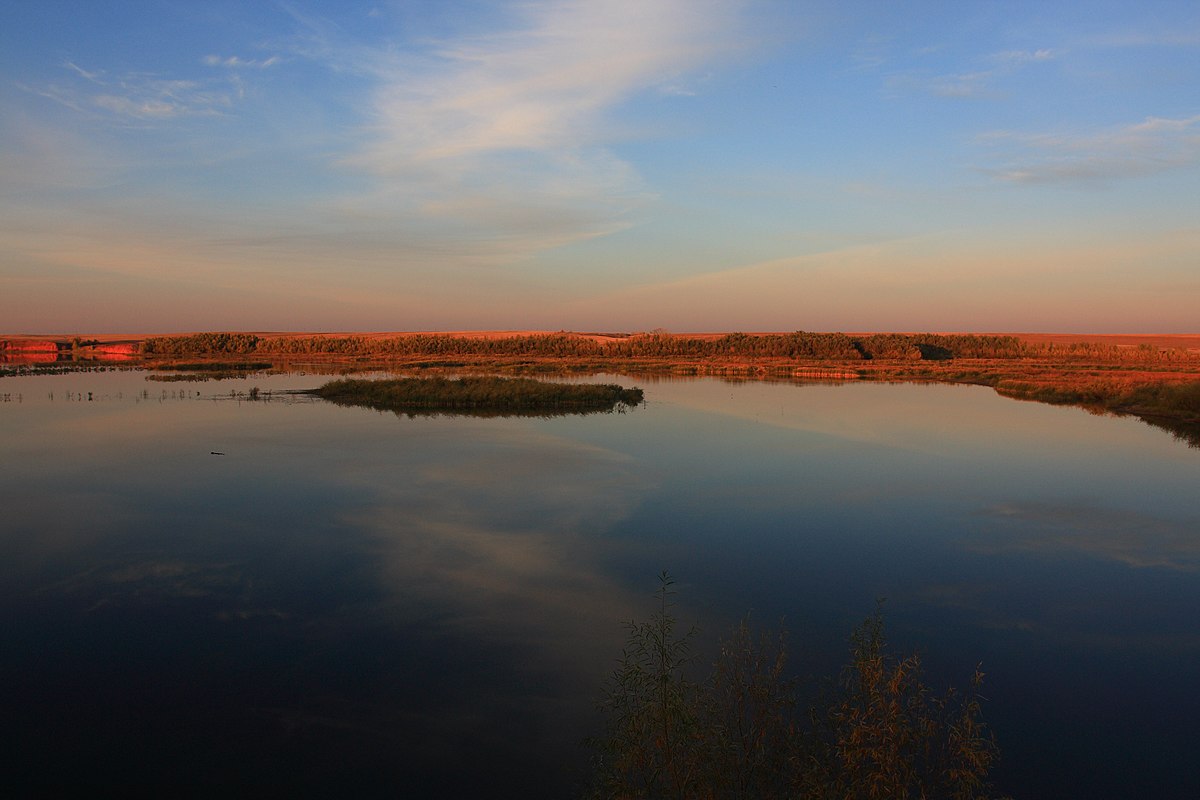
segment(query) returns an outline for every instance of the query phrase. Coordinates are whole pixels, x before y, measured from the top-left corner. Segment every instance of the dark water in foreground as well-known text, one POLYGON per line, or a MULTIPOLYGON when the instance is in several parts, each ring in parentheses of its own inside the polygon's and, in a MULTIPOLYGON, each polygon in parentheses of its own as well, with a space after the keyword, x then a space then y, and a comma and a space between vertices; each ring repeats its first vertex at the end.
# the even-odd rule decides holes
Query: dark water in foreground
POLYGON ((933 683, 963 683, 978 660, 988 674, 986 719, 997 731, 1004 759, 993 775, 1004 790, 1020 797, 1200 797, 1200 765, 1192 747, 1200 700, 1200 453, 1137 421, 1007 400, 984 388, 905 385, 800 386, 600 377, 646 388, 647 405, 630 413, 544 419, 409 418, 279 396, 257 403, 230 398, 230 391, 313 387, 325 378, 293 375, 204 383, 152 383, 141 373, 108 372, 0 379, 0 689, 7 746, 0 783, 11 794, 130 788, 176 795, 261 790, 269 794, 564 797, 585 779, 587 755, 577 743, 598 724, 592 704, 625 638, 620 621, 649 616, 656 574, 665 567, 679 578, 681 620, 698 623, 709 645, 744 613, 769 626, 786 617, 798 671, 829 675, 844 661, 848 632, 886 596, 889 638, 897 650, 923 652, 933 683))

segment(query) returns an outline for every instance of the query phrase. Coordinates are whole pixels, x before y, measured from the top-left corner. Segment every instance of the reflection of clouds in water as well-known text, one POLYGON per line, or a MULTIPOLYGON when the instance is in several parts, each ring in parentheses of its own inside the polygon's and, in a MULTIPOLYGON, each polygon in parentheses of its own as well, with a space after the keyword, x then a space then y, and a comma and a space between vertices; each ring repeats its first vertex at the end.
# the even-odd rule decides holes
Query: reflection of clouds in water
POLYGON ((31 462, 3 490, 20 505, 16 524, 0 534, 0 563, 8 589, 39 593, 30 626, 53 631, 81 665, 106 657, 122 665, 124 686, 137 686, 142 663, 186 699, 191 684, 218 681, 212 720, 243 719, 249 708, 263 731, 330 745, 337 752, 395 753, 398 765, 426 776, 455 774, 465 753, 489 760, 483 770, 526 763, 530 752, 557 764, 575 759, 580 732, 591 728, 594 695, 620 652, 624 621, 650 614, 657 562, 629 581, 614 565, 631 561, 622 549, 644 546, 612 533, 654 489, 655 471, 607 440, 625 441, 632 418, 613 415, 547 420, 415 419, 328 407, 217 403, 138 406, 126 424, 101 421, 93 406, 53 452, 33 434, 21 436, 31 462), (64 487, 49 504, 47 487, 64 487), (229 451, 226 458, 209 458, 212 449, 229 451))
POLYGON ((1158 567, 1192 572, 1200 569, 1200 521, 1183 523, 1133 511, 1084 506, 1029 504, 1004 504, 985 509, 981 514, 996 527, 991 536, 974 540, 970 546, 978 552, 991 553, 1023 552, 1050 556, 1077 554, 1118 562, 1135 568, 1158 567))
MULTIPOLYGON (((1043 586, 1037 602, 1031 605, 1014 595, 1012 586, 1004 582, 929 585, 916 591, 911 599, 918 604, 935 608, 968 621, 968 625, 1023 647, 1036 643, 1056 649, 1069 648, 1091 652, 1102 650, 1141 654, 1145 657, 1156 658, 1169 651, 1192 653, 1200 651, 1200 634, 1195 631, 1189 609, 1177 607, 1170 599, 1162 600, 1162 607, 1139 608, 1130 610, 1131 599, 1118 593, 1100 594, 1089 592, 1083 596, 1074 588, 1043 586)), ((1030 596, 1026 587, 1024 600, 1030 596)))
POLYGON ((530 437, 529 441, 509 442, 499 449, 472 454, 469 462, 437 463, 424 466, 413 479, 417 489, 428 495, 454 498, 453 506, 441 504, 442 511, 466 511, 473 517, 485 516, 491 521, 546 530, 578 531, 584 529, 600 532, 625 515, 633 498, 642 488, 632 472, 632 458, 594 446, 544 437, 530 437))
POLYGON ((1059 637, 1064 641, 1069 641, 1073 646, 1094 649, 1140 651, 1147 657, 1156 657, 1167 651, 1180 651, 1194 653, 1200 650, 1200 634, 1185 632, 1124 631, 1118 634, 1092 630, 1084 632, 1074 632, 1068 637, 1059 637))
POLYGON ((972 617, 974 625, 993 631, 1010 631, 1033 632, 1039 628, 1039 623, 1025 616, 1014 616, 1003 613, 997 607, 997 598, 1005 593, 1004 587, 993 583, 947 584, 943 583, 924 586, 916 591, 913 599, 920 604, 964 613, 972 617))
POLYGON ((993 632, 1001 642, 1018 643, 1023 647, 1075 648, 1084 651, 1139 652, 1156 659, 1168 651, 1194 653, 1200 646, 1190 606, 1179 593, 1200 569, 1200 525, 1190 519, 1173 519, 1155 514, 1083 504, 1001 503, 978 511, 976 532, 961 542, 966 549, 982 556, 1004 556, 1004 560, 981 560, 971 581, 930 583, 916 592, 914 599, 977 628, 993 632), (1109 587, 1114 579, 1122 584, 1118 591, 1109 587))
MULTIPOLYGON (((465 753, 479 753, 496 766, 506 758, 523 759, 529 751, 564 764, 577 758, 579 732, 590 727, 594 695, 619 654, 623 620, 645 617, 651 607, 653 575, 649 568, 641 591, 630 592, 607 573, 613 540, 604 534, 634 511, 649 487, 638 462, 619 452, 553 435, 536 423, 462 424, 453 427, 405 426, 406 438, 381 471, 379 461, 356 461, 335 474, 347 498, 332 528, 368 567, 355 575, 371 587, 305 627, 307 638, 319 637, 350 653, 369 653, 377 631, 380 663, 386 665, 385 694, 374 697, 368 718, 387 721, 381 736, 421 770, 456 769, 465 753)), ((358 718, 354 710, 307 696, 272 710, 284 725, 328 727, 328 719, 358 718)), ((376 661, 355 667, 370 673, 376 661)))
MULTIPOLYGON (((227 598, 241 594, 247 582, 239 566, 229 563, 210 563, 150 559, 141 561, 101 564, 40 588, 38 595, 64 595, 88 600, 88 613, 107 607, 150 606, 169 598, 192 599, 215 597, 227 598)), ((247 618, 256 612, 243 610, 223 612, 227 618, 247 618)))
POLYGON ((4 553, 7 568, 11 570, 18 562, 34 568, 76 552, 81 548, 103 542, 121 531, 143 523, 148 515, 130 505, 126 498, 113 492, 60 488, 50 497, 20 485, 15 492, 4 494, 3 501, 5 520, 4 530, 0 535, 0 552, 4 553))
POLYGON ((606 530, 632 513, 647 487, 632 458, 601 448, 525 430, 520 437, 494 439, 490 448, 431 457, 400 480, 374 480, 375 506, 349 515, 348 522, 369 536, 387 584, 403 607, 397 613, 412 613, 414 606, 433 605, 474 636, 554 650, 538 656, 574 660, 579 667, 594 670, 597 657, 608 663, 613 653, 610 640, 595 641, 597 629, 620 635, 619 621, 642 615, 649 603, 630 596, 602 572, 606 530))

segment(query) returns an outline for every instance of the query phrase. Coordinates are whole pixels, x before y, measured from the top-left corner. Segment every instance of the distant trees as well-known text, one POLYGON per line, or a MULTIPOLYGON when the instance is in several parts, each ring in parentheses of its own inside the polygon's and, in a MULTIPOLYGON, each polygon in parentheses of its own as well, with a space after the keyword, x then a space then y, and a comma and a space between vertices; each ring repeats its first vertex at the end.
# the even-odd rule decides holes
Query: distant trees
POLYGON ((215 354, 249 354, 255 352, 261 340, 255 334, 235 333, 201 333, 192 335, 151 337, 142 342, 141 353, 151 355, 180 356, 195 356, 215 354))
POLYGON ((99 343, 99 339, 84 339, 78 336, 71 337, 69 344, 69 350, 76 351, 88 347, 96 347, 99 343))
POLYGON ((1028 343, 1014 336, 959 334, 863 334, 797 332, 772 334, 732 333, 717 337, 678 335, 657 331, 603 341, 567 332, 493 337, 458 336, 447 334, 413 334, 382 337, 354 335, 260 337, 254 334, 214 333, 149 338, 141 345, 143 354, 159 356, 258 354, 265 356, 324 356, 385 359, 398 358, 539 358, 605 362, 661 360, 680 361, 764 360, 861 362, 865 360, 1038 359, 1116 363, 1155 363, 1200 360, 1200 354, 1184 350, 1091 343, 1028 343))

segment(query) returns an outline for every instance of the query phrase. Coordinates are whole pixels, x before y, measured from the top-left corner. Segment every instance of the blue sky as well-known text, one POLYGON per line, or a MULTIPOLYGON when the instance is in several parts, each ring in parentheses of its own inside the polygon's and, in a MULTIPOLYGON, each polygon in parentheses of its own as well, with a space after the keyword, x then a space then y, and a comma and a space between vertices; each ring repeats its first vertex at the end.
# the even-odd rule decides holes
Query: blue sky
POLYGON ((565 2, 147 2, 10 2, 0 9, 0 325, 7 332, 158 332, 192 330, 452 330, 472 328, 610 330, 879 330, 1200 332, 1200 6, 1193 2, 921 3, 593 0, 565 2))

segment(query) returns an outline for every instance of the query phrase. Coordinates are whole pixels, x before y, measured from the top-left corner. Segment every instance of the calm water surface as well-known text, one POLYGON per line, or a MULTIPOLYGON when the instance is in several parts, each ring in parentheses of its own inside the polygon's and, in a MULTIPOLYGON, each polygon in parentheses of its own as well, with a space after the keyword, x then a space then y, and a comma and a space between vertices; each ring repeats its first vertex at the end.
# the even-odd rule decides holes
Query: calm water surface
POLYGON ((0 693, 8 746, 1 783, 17 794, 122 787, 211 795, 228 787, 310 795, 564 797, 586 780, 587 753, 577 744, 599 724, 593 704, 625 638, 621 622, 649 617, 657 572, 668 568, 680 581, 679 617, 702 628, 703 653, 744 614, 770 627, 785 617, 800 674, 831 675, 845 659, 848 633, 886 596, 889 639, 898 651, 921 651, 935 683, 963 683, 978 661, 988 674, 986 718, 999 736, 1003 761, 992 775, 1018 798, 1200 797, 1200 765, 1191 746, 1200 703, 1200 453, 1137 421, 1002 399, 986 388, 933 385, 799 385, 601 378, 644 387, 648 403, 630 413, 536 419, 411 418, 283 396, 280 389, 315 387, 324 377, 292 374, 198 383, 157 383, 134 371, 0 378, 0 693), (238 399, 253 386, 274 392, 268 400, 238 399))

